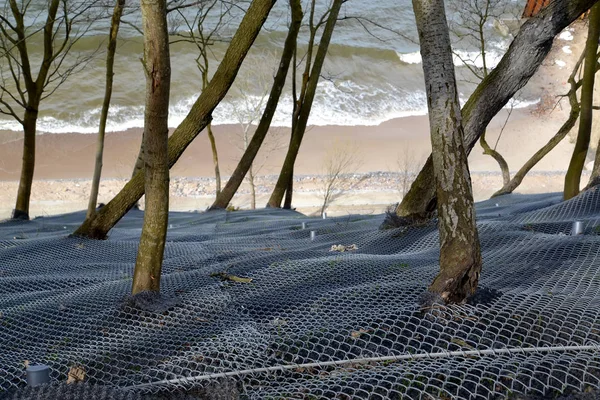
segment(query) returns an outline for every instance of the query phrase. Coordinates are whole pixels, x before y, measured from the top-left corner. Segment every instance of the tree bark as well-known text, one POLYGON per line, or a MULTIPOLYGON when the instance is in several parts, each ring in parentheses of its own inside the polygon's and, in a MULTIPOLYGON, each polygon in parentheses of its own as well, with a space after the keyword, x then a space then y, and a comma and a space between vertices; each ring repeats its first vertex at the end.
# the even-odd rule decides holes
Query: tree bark
POLYGON ((570 90, 567 96, 570 104, 571 110, 568 118, 555 135, 525 163, 509 182, 491 196, 492 198, 502 195, 512 193, 522 182, 527 173, 544 157, 559 144, 574 127, 579 117, 580 109, 579 102, 577 96, 577 92, 579 85, 575 80, 585 56, 585 49, 580 58, 576 64, 568 80, 570 86, 570 90))
POLYGON ((464 145, 460 106, 458 100, 450 40, 443 0, 412 0, 419 34, 428 103, 432 148, 432 156, 438 205, 440 245, 440 272, 429 288, 430 292, 438 293, 446 303, 460 303, 476 291, 482 264, 479 241, 475 219, 475 213, 471 183, 466 153, 464 145))
POLYGON ((22 165, 17 198, 15 208, 11 218, 29 220, 29 209, 31 192, 33 180, 35 165, 36 137, 36 127, 38 112, 36 107, 28 107, 25 111, 23 121, 24 138, 23 145, 22 165))
MULTIPOLYGON (((504 56, 498 65, 478 86, 462 109, 466 151, 469 153, 491 120, 524 85, 529 81, 551 49, 554 37, 584 12, 598 2, 598 0, 556 0, 551 2, 536 16, 525 22, 504 56)), ((396 210, 398 216, 426 216, 436 208, 435 188, 432 184, 434 178, 432 161, 430 156, 406 195, 396 210)))
POLYGON ((600 184, 600 141, 596 150, 596 151, 594 164, 590 178, 586 188, 587 189, 600 184))
POLYGON ((540 11, 543 8, 549 4, 550 0, 528 0, 521 18, 528 18, 536 16, 540 11))
POLYGON ((592 124, 593 104, 594 86, 597 62, 598 41, 600 38, 600 4, 597 4, 592 7, 589 18, 589 22, 588 35, 586 43, 586 53, 584 65, 584 71, 583 82, 581 92, 581 104, 579 128, 577 139, 573 153, 565 178, 564 191, 563 196, 565 201, 576 196, 580 190, 580 183, 581 175, 587 155, 591 134, 592 124))
POLYGON ((160 278, 167 230, 169 205, 169 172, 167 147, 168 143, 168 123, 170 83, 171 73, 167 21, 166 0, 141 0, 142 21, 144 36, 144 66, 146 77, 146 93, 144 131, 145 164, 144 162, 146 199, 143 225, 132 283, 132 294, 148 291, 160 292, 160 278))
POLYGON ((322 36, 318 47, 313 66, 308 77, 308 83, 306 86, 306 93, 299 110, 297 123, 294 125, 290 145, 277 182, 269 200, 267 206, 275 208, 281 207, 282 200, 287 189, 289 192, 289 205, 287 201, 285 206, 291 209, 291 198, 292 190, 290 189, 291 181, 293 181, 293 169, 306 128, 316 91, 322 67, 326 57, 329 45, 337 20, 343 0, 333 0, 322 36))
POLYGON ((142 132, 142 139, 139 150, 131 177, 132 178, 140 171, 143 169, 144 165, 144 135, 142 132))
POLYGON ((105 134, 106 126, 112 93, 114 70, 114 63, 120 20, 126 0, 117 0, 113 12, 111 23, 107 53, 106 68, 106 77, 105 94, 101 112, 95 162, 95 167, 92 182, 87 214, 88 218, 94 214, 96 208, 101 174, 103 163, 103 155, 105 134))
POLYGON ((296 41, 301 24, 303 16, 300 0, 290 0, 291 16, 292 14, 290 26, 285 42, 279 65, 269 97, 261 119, 251 140, 235 170, 211 207, 211 209, 225 208, 231 201, 252 165, 268 132, 282 92, 285 84, 290 65, 296 46, 296 41))
MULTIPOLYGON (((186 117, 168 140, 169 168, 173 166, 189 145, 206 126, 211 120, 213 110, 225 96, 232 84, 246 55, 257 36, 276 0, 254 0, 248 9, 224 56, 209 85, 201 94, 186 117)), ((140 198, 144 193, 144 170, 137 173, 111 201, 91 218, 87 218, 79 228, 75 231, 73 235, 105 240, 107 234, 112 228, 140 198)))
POLYGON ((293 175, 294 177, 294 169, 295 165, 292 165, 290 173, 290 177, 288 183, 285 193, 283 208, 286 209, 291 209, 292 207, 293 194, 294 182, 293 175))

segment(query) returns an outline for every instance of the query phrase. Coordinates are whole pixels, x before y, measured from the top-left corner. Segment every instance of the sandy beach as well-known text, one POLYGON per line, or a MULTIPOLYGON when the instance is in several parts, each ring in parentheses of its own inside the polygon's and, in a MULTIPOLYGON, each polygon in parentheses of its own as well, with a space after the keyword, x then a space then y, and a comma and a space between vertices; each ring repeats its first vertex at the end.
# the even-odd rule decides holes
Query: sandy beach
MULTIPOLYGON (((319 176, 325 173, 323 163, 336 147, 349 146, 357 150, 358 167, 348 173, 361 183, 346 182, 347 189, 335 200, 330 209, 332 213, 361 212, 380 212, 388 205, 401 200, 400 177, 407 169, 416 173, 430 152, 430 143, 427 116, 412 116, 388 121, 376 126, 311 126, 307 132, 296 164, 296 206, 299 211, 310 213, 317 210, 320 203, 318 192, 321 185, 319 176)), ((552 52, 529 84, 540 91, 540 103, 526 108, 514 109, 507 123, 508 108, 499 113, 489 126, 487 139, 505 158, 514 174, 527 159, 553 136, 567 118, 569 104, 564 100, 557 104, 558 96, 568 91, 567 79, 585 40, 581 26, 576 26, 574 40, 568 42, 558 39, 552 52)), ((31 216, 56 214, 85 208, 91 180, 96 143, 96 134, 40 134, 37 138, 36 167, 31 204, 31 216)), ((190 146, 172 170, 172 210, 204 210, 214 200, 214 172, 208 139, 204 131, 190 146)), ((123 132, 107 133, 104 156, 103 179, 100 189, 100 202, 107 202, 122 187, 131 174, 141 141, 142 129, 133 129, 123 132)), ((0 132, 0 219, 9 217, 15 201, 21 164, 22 140, 20 132, 0 132)), ((536 193, 562 190, 562 182, 573 148, 572 140, 567 138, 536 166, 517 191, 523 193, 536 193)), ((258 207, 264 204, 274 184, 285 154, 289 128, 275 128, 257 159, 261 167, 258 172, 258 207)), ((476 200, 484 200, 502 185, 497 163, 476 145, 469 158, 476 200)), ((240 125, 220 125, 214 127, 223 177, 227 177, 233 170, 242 153, 240 147, 240 125)), ((232 204, 243 208, 249 206, 248 187, 242 187, 232 204)))

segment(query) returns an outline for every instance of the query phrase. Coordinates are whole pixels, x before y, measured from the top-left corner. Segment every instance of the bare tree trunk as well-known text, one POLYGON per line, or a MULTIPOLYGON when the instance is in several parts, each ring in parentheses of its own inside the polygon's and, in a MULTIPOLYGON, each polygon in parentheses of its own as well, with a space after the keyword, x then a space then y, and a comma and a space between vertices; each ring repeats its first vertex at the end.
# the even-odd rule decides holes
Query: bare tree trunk
POLYGON ((269 97, 263 115, 249 144, 235 170, 227 182, 224 188, 211 207, 211 209, 225 208, 231 201, 253 163, 256 156, 267 134, 284 86, 289 68, 296 46, 296 41, 301 24, 303 16, 300 0, 290 0, 292 19, 288 33, 285 42, 279 65, 269 97))
MULTIPOLYGON (((206 126, 211 120, 213 110, 225 96, 232 84, 247 53, 254 42, 276 0, 253 0, 244 17, 208 87, 201 94, 186 117, 168 140, 169 168, 173 166, 189 145, 206 126)), ((87 218, 79 228, 73 234, 103 240, 110 230, 140 198, 144 193, 144 170, 137 173, 111 201, 91 218, 87 218)))
POLYGON ((306 87, 306 94, 304 100, 300 106, 298 119, 292 133, 291 143, 285 158, 278 180, 269 200, 267 206, 275 208, 281 207, 282 200, 287 189, 289 198, 289 205, 286 201, 285 208, 291 208, 291 200, 293 180, 293 169, 306 128, 320 76, 321 70, 325 60, 329 45, 337 20, 343 0, 333 0, 324 30, 322 34, 315 58, 314 64, 308 78, 308 83, 306 87))
POLYGON ((212 129, 212 125, 213 124, 209 123, 206 128, 208 137, 210 142, 213 159, 213 163, 215 172, 216 186, 216 196, 218 197, 221 191, 221 180, 218 155, 217 149, 216 142, 212 129))
POLYGON ((563 196, 565 201, 576 196, 580 190, 580 181, 588 150, 591 135, 592 123, 593 103, 594 85, 597 62, 598 41, 600 38, 600 4, 597 4, 592 7, 589 18, 589 24, 588 35, 586 43, 586 53, 584 67, 583 85, 581 91, 581 106, 579 128, 577 139, 572 157, 565 177, 564 192, 563 196))
POLYGON ((143 169, 144 165, 144 135, 142 132, 142 140, 140 145, 140 149, 138 153, 132 174, 131 178, 133 178, 137 173, 143 169))
MULTIPOLYGON (((144 134, 142 131, 142 139, 136 162, 135 162, 131 178, 132 180, 136 175, 137 173, 143 170, 144 166, 144 134)), ((140 199, 136 200, 132 208, 135 209, 139 210, 140 207, 139 200, 140 199)), ((87 218, 91 217, 92 216, 88 215, 87 218)))
POLYGON ((146 199, 143 225, 133 278, 132 294, 147 291, 159 292, 161 271, 167 230, 169 205, 169 171, 167 146, 168 142, 168 122, 170 81, 171 73, 167 21, 166 0, 141 0, 142 19, 144 35, 144 65, 146 76, 146 99, 144 128, 145 166, 145 185, 146 199))
POLYGON ((248 179, 251 191, 251 204, 250 208, 253 210, 256 209, 256 193, 255 182, 255 178, 252 166, 251 166, 248 172, 248 179))
POLYGON ((585 49, 580 58, 576 64, 568 80, 571 87, 568 96, 571 109, 568 118, 555 135, 523 165, 519 171, 515 174, 513 178, 498 191, 491 196, 492 198, 502 195, 512 193, 522 182, 528 172, 544 157, 559 144, 574 127, 579 117, 580 109, 579 102, 577 98, 577 90, 579 86, 575 79, 579 71, 585 55, 585 49))
MULTIPOLYGON (((293 198, 293 194, 294 180, 293 178, 294 174, 295 162, 294 162, 289 173, 290 178, 285 189, 285 194, 283 202, 283 209, 291 209, 293 198)), ((290 137, 290 148, 294 140, 294 132, 296 132, 295 128, 297 125, 299 114, 301 107, 296 106, 293 114, 294 120, 292 124, 292 134, 290 137)), ((303 82, 303 88, 306 88, 307 84, 303 82)))
POLYGON ((509 185, 510 177, 510 173, 508 165, 506 161, 501 154, 491 147, 487 142, 485 137, 487 133, 484 131, 480 138, 480 144, 484 151, 484 154, 490 156, 496 160, 500 167, 503 179, 503 186, 509 185))
POLYGON ((114 9, 111 24, 107 54, 106 67, 106 79, 105 94, 101 112, 95 163, 94 175, 92 181, 90 198, 88 205, 87 217, 92 216, 95 212, 97 203, 100 180, 103 162, 103 154, 106 125, 112 92, 114 69, 114 60, 116 49, 120 20, 126 0, 117 0, 114 9))
POLYGON ((285 191, 285 194, 283 208, 286 209, 291 209, 292 207, 293 194, 294 180, 293 178, 294 174, 294 169, 295 165, 292 165, 290 173, 290 176, 287 187, 285 191))
MULTIPOLYGON (((584 12, 598 2, 598 0, 556 0, 551 2, 536 16, 525 22, 498 66, 480 83, 463 108, 462 113, 465 136, 465 149, 469 154, 491 120, 507 103, 514 94, 526 84, 536 71, 551 49, 554 37, 584 12)), ((432 184, 434 178, 432 161, 430 156, 396 211, 399 216, 426 216, 436 208, 436 200, 435 188, 432 184)))
POLYGON ((24 139, 21 174, 15 208, 13 212, 12 219, 29 219, 29 210, 31 191, 35 167, 36 128, 39 106, 45 86, 48 75, 55 57, 53 28, 55 22, 60 0, 52 0, 48 2, 48 13, 43 32, 43 46, 44 52, 37 78, 33 79, 26 42, 27 36, 24 20, 24 13, 21 13, 15 0, 10 0, 10 7, 17 26, 13 28, 19 39, 15 44, 19 52, 21 69, 27 97, 27 104, 22 122, 24 134, 24 139))
POLYGON ((450 303, 461 303, 476 290, 482 265, 479 241, 475 219, 472 190, 466 152, 464 146, 460 106, 458 100, 450 40, 443 0, 412 0, 418 28, 428 101, 436 192, 439 200, 438 205, 440 245, 440 272, 428 289, 432 292, 439 294, 444 301, 450 303))
MULTIPOLYGON (((221 191, 221 179, 217 146, 216 145, 216 141, 213 132, 211 123, 209 123, 206 128, 207 129, 207 133, 211 147, 211 149, 213 160, 213 164, 215 172, 215 180, 216 198, 218 197, 221 191)), ((209 68, 209 61, 205 50, 202 53, 202 58, 203 64, 201 68, 202 80, 202 89, 205 90, 209 83, 209 68)))
POLYGON ((37 115, 38 115, 37 107, 28 107, 25 111, 23 122, 24 136, 21 174, 20 179, 16 204, 12 217, 14 219, 29 219, 29 208, 31 192, 35 166, 36 132, 37 115))
POLYGON ((496 197, 502 195, 511 193, 520 185, 527 174, 532 168, 563 140, 566 136, 573 128, 579 116, 579 106, 572 108, 567 120, 561 127, 557 133, 550 139, 548 143, 535 153, 514 176, 508 184, 498 191, 494 193, 491 197, 496 197))
POLYGON ((592 187, 597 186, 600 184, 600 141, 596 150, 595 159, 593 169, 588 183, 585 189, 587 190, 588 189, 592 187))

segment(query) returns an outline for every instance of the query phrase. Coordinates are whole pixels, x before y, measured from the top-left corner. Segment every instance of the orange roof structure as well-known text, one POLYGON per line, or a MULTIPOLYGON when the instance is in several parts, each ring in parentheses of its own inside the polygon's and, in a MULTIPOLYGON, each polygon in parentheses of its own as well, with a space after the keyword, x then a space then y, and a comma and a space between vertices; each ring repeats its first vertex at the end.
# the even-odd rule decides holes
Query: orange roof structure
POLYGON ((536 16, 540 11, 543 8, 549 4, 551 0, 528 0, 525 9, 523 13, 522 18, 527 18, 536 16))

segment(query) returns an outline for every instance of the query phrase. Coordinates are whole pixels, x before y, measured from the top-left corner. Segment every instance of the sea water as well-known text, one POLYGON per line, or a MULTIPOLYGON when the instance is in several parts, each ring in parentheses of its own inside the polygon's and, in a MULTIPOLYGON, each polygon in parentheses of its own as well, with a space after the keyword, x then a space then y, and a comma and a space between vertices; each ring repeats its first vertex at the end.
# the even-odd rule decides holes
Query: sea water
MULTIPOLYGON (((427 108, 417 36, 410 0, 350 0, 343 6, 322 73, 309 122, 313 125, 375 125, 392 118, 425 114, 427 108)), ((105 18, 90 25, 81 22, 77 29, 88 30, 76 44, 64 62, 65 66, 80 63, 81 67, 40 105, 39 132, 58 133, 74 132, 97 133, 105 82, 105 50, 112 6, 92 10, 105 18), (96 54, 87 64, 79 62, 91 54, 96 54)), ((213 124, 236 124, 242 119, 257 118, 269 92, 278 63, 289 22, 288 2, 280 0, 276 4, 227 96, 213 113, 213 124)), ((141 61, 143 48, 141 34, 128 24, 122 24, 116 58, 113 92, 107 130, 114 131, 143 127, 145 79, 141 61)), ((169 18, 173 32, 171 50, 172 75, 169 125, 174 128, 183 120, 202 90, 201 76, 196 62, 199 52, 194 45, 179 41, 175 33, 184 29, 181 18, 173 13, 169 18)), ((474 81, 463 60, 477 67, 483 64, 474 44, 461 42, 454 46, 461 101, 465 101, 475 87, 467 81, 474 81)), ((489 67, 495 67, 513 37, 494 32, 494 21, 489 21, 486 29, 490 35, 486 60, 489 67)), ((291 81, 290 77, 273 121, 273 126, 289 126, 292 108, 291 81)), ((216 41, 209 49, 210 74, 214 73, 227 47, 227 42, 216 41)), ((232 36, 243 15, 243 9, 236 8, 218 37, 226 40, 232 36)), ((26 23, 33 26, 30 32, 43 21, 45 0, 32 0, 32 11, 26 23)), ((43 51, 38 35, 34 35, 28 44, 35 71, 43 51)), ((0 115, 0 130, 21 130, 21 126, 8 116, 0 115)), ((131 8, 123 19, 134 25, 141 26, 139 11, 131 8)), ((300 35, 299 60, 307 49, 307 28, 305 24, 300 35)), ((518 105, 523 106, 536 102, 536 97, 523 92, 518 105)), ((217 16, 214 12, 206 19, 207 28, 214 26, 217 16)), ((320 16, 328 1, 318 0, 316 14, 320 16)), ((192 7, 181 11, 192 20, 196 12, 192 7)), ((9 16, 4 0, 0 0, 0 11, 9 16)), ((519 10, 522 1, 506 0, 519 10)), ((0 64, 6 79, 6 62, 0 64)), ((308 15, 305 1, 305 22, 308 15)), ((300 63, 299 77, 304 64, 300 63)))

